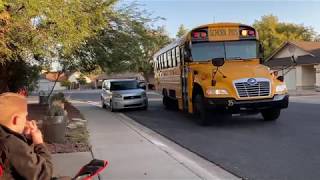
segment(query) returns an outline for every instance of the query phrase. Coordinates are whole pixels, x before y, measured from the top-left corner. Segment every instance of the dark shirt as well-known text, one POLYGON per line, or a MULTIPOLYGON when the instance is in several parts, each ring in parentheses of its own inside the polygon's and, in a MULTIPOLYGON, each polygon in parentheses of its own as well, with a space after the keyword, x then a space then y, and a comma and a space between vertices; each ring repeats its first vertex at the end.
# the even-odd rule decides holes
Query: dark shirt
POLYGON ((1 125, 0 126, 0 162, 3 167, 4 171, 3 175, 0 179, 3 180, 19 179, 24 180, 47 180, 51 179, 53 170, 53 166, 51 162, 51 157, 49 152, 45 145, 41 144, 35 145, 24 136, 13 131, 1 125))

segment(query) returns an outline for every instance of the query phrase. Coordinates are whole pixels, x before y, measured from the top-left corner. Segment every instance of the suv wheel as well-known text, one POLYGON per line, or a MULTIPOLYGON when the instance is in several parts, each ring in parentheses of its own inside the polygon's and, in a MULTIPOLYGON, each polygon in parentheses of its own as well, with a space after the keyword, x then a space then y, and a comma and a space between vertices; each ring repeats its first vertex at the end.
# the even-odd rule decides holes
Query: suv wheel
POLYGON ((104 109, 106 109, 106 106, 104 102, 103 97, 101 97, 101 107, 104 109))
POLYGON ((112 101, 110 101, 110 110, 111 112, 115 112, 117 110, 114 109, 112 101))

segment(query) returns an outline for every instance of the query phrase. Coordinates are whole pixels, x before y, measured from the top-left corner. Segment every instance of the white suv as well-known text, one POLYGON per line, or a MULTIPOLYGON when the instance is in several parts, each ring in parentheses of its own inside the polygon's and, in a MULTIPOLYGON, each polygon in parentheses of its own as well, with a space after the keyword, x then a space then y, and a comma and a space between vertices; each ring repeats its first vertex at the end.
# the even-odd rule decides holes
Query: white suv
POLYGON ((104 80, 102 84, 101 103, 103 108, 109 107, 111 111, 114 111, 122 109, 136 108, 140 108, 147 109, 148 107, 148 99, 146 93, 146 91, 140 87, 138 81, 133 79, 113 79, 111 80, 104 80))

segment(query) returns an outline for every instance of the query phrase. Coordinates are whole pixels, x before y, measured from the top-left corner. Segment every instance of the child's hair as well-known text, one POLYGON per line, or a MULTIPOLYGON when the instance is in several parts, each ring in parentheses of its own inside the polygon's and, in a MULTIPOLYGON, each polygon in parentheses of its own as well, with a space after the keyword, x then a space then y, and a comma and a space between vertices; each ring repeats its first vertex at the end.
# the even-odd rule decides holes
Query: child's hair
POLYGON ((4 94, 0 94, 0 124, 4 125, 8 123, 11 119, 11 116, 15 113, 27 111, 27 101, 25 97, 21 95, 14 93, 2 93, 4 94))

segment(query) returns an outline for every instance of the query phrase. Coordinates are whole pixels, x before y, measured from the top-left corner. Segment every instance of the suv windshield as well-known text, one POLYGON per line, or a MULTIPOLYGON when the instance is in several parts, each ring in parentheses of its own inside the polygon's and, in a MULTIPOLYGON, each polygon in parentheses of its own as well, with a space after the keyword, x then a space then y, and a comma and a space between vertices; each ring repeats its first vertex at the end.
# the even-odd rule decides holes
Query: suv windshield
POLYGON ((257 58, 258 56, 258 50, 257 41, 232 41, 228 42, 206 42, 196 43, 192 44, 192 48, 191 48, 193 60, 196 61, 206 61, 215 58, 225 58, 226 60, 230 59, 234 60, 235 59, 250 59, 257 58))
POLYGON ((118 81, 116 82, 111 82, 111 85, 110 90, 125 90, 136 89, 138 88, 138 84, 137 81, 118 81))

